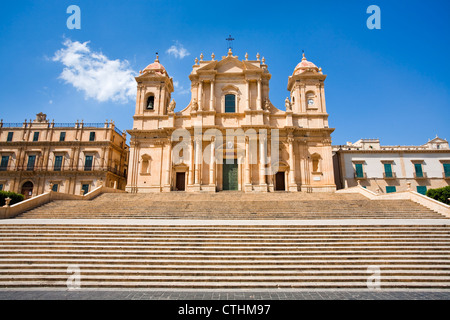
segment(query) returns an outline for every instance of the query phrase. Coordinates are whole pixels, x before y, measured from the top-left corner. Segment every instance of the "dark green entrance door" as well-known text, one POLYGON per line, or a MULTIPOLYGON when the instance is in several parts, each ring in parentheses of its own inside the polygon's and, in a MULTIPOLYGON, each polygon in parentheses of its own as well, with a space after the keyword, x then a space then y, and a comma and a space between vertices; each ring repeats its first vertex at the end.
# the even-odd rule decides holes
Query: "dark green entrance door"
POLYGON ((227 158, 224 162, 223 167, 223 190, 238 190, 238 167, 237 158, 236 160, 235 158, 233 163, 226 163, 230 161, 231 160, 227 158))

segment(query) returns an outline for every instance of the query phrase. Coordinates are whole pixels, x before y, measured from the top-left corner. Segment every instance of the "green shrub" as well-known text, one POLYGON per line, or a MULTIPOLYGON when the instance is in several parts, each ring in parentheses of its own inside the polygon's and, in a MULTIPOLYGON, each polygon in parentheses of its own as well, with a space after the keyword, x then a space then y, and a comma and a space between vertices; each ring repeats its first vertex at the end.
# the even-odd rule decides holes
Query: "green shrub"
POLYGON ((447 186, 442 188, 436 189, 429 189, 426 194, 429 197, 436 200, 450 205, 450 200, 449 202, 450 194, 450 186, 447 186))
POLYGON ((24 196, 22 194, 18 194, 13 192, 7 191, 0 191, 0 206, 4 206, 5 204, 5 199, 9 197, 11 200, 10 205, 20 202, 24 200, 24 196))

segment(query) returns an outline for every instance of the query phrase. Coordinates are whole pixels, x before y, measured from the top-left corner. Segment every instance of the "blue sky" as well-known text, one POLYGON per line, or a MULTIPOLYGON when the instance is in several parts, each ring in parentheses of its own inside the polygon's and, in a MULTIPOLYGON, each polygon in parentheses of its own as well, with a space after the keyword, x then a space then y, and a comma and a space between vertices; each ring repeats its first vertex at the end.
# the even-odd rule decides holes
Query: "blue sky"
POLYGON ((420 145, 436 135, 449 139, 450 99, 449 63, 450 41, 450 1, 415 1, 354 0, 338 1, 220 1, 142 1, 35 0, 31 1, 2 1, 0 13, 0 117, 6 122, 22 122, 42 111, 57 122, 74 122, 78 119, 87 122, 102 122, 111 118, 121 130, 131 129, 135 105, 134 89, 126 86, 128 80, 155 59, 155 52, 159 52, 160 61, 177 84, 177 88, 172 96, 177 102, 177 111, 188 105, 190 82, 188 76, 196 57, 203 53, 207 60, 214 51, 216 59, 226 54, 227 46, 226 37, 230 34, 235 38, 233 53, 243 59, 246 51, 253 60, 258 52, 264 57, 272 76, 270 83, 270 99, 275 106, 284 109, 284 100, 288 95, 287 82, 304 49, 308 59, 321 67, 328 76, 325 89, 330 126, 336 129, 332 136, 333 144, 343 144, 363 138, 380 138, 383 145, 420 145), (374 4, 381 8, 381 30, 370 30, 366 27, 367 7, 374 4), (81 30, 67 29, 67 7, 73 4, 81 8, 81 30), (77 63, 82 63, 81 68, 93 68, 82 77, 72 74, 63 74, 63 70, 80 67, 77 63), (70 58, 77 45, 86 55, 74 63, 70 58), (176 56, 167 51, 173 46, 186 49, 184 54, 176 56))

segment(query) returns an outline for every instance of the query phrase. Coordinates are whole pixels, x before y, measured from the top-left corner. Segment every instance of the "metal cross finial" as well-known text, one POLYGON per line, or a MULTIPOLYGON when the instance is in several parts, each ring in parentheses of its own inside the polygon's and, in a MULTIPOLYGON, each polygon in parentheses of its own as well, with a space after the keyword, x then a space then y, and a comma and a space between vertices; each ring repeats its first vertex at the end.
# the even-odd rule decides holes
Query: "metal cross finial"
POLYGON ((228 41, 228 49, 233 49, 232 46, 232 41, 235 40, 235 39, 231 37, 231 35, 229 35, 229 37, 224 40, 228 41))

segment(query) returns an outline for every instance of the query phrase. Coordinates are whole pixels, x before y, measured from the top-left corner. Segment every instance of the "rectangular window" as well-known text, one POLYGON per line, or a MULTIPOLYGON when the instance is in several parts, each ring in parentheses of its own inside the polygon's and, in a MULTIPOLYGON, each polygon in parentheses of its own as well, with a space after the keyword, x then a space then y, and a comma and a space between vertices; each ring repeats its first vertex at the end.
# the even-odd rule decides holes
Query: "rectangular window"
POLYGON ((58 184, 53 184, 52 189, 52 191, 57 192, 58 192, 58 184))
POLYGON ((59 141, 65 141, 66 133, 67 132, 61 132, 60 135, 59 141))
POLYGON ((54 169, 54 171, 61 171, 63 156, 55 156, 54 169))
POLYGON ((82 188, 83 194, 83 195, 88 193, 89 191, 89 184, 83 184, 81 190, 82 188))
POLYGON ((357 163, 355 164, 356 176, 358 178, 362 178, 364 177, 363 168, 363 164, 359 163, 357 163))
POLYGON ((86 156, 85 161, 85 166, 84 170, 86 171, 90 171, 92 170, 93 156, 86 156))
POLYGON ((33 141, 38 141, 39 139, 39 132, 34 132, 33 139, 33 141))
POLYGON ((0 184, 0 191, 3 191, 3 184, 0 184))
POLYGON ((31 155, 28 157, 27 170, 28 171, 33 171, 34 169, 36 157, 35 155, 31 155))
POLYGON ((384 164, 385 176, 387 178, 391 178, 393 177, 392 170, 392 164, 390 163, 386 163, 384 164))
POLYGON ((225 96, 225 112, 228 113, 232 113, 236 112, 235 103, 235 95, 230 95, 232 94, 225 96))
POLYGON ((11 142, 13 139, 13 134, 15 133, 11 132, 8 132, 7 138, 7 142, 11 142))
POLYGON ((396 187, 394 186, 387 186, 386 189, 386 193, 395 193, 396 191, 396 187))
POLYGON ((89 142, 90 141, 95 141, 95 132, 90 132, 89 142))
POLYGON ((2 156, 1 158, 0 171, 6 171, 8 166, 9 158, 9 156, 2 156))
POLYGON ((427 189, 427 187, 425 186, 417 186, 417 192, 421 194, 426 195, 427 189))
POLYGON ((423 175, 422 164, 420 163, 415 163, 414 165, 416 176, 417 177, 423 177, 423 175))
POLYGON ((450 177, 450 163, 445 163, 443 164, 445 177, 450 177))

